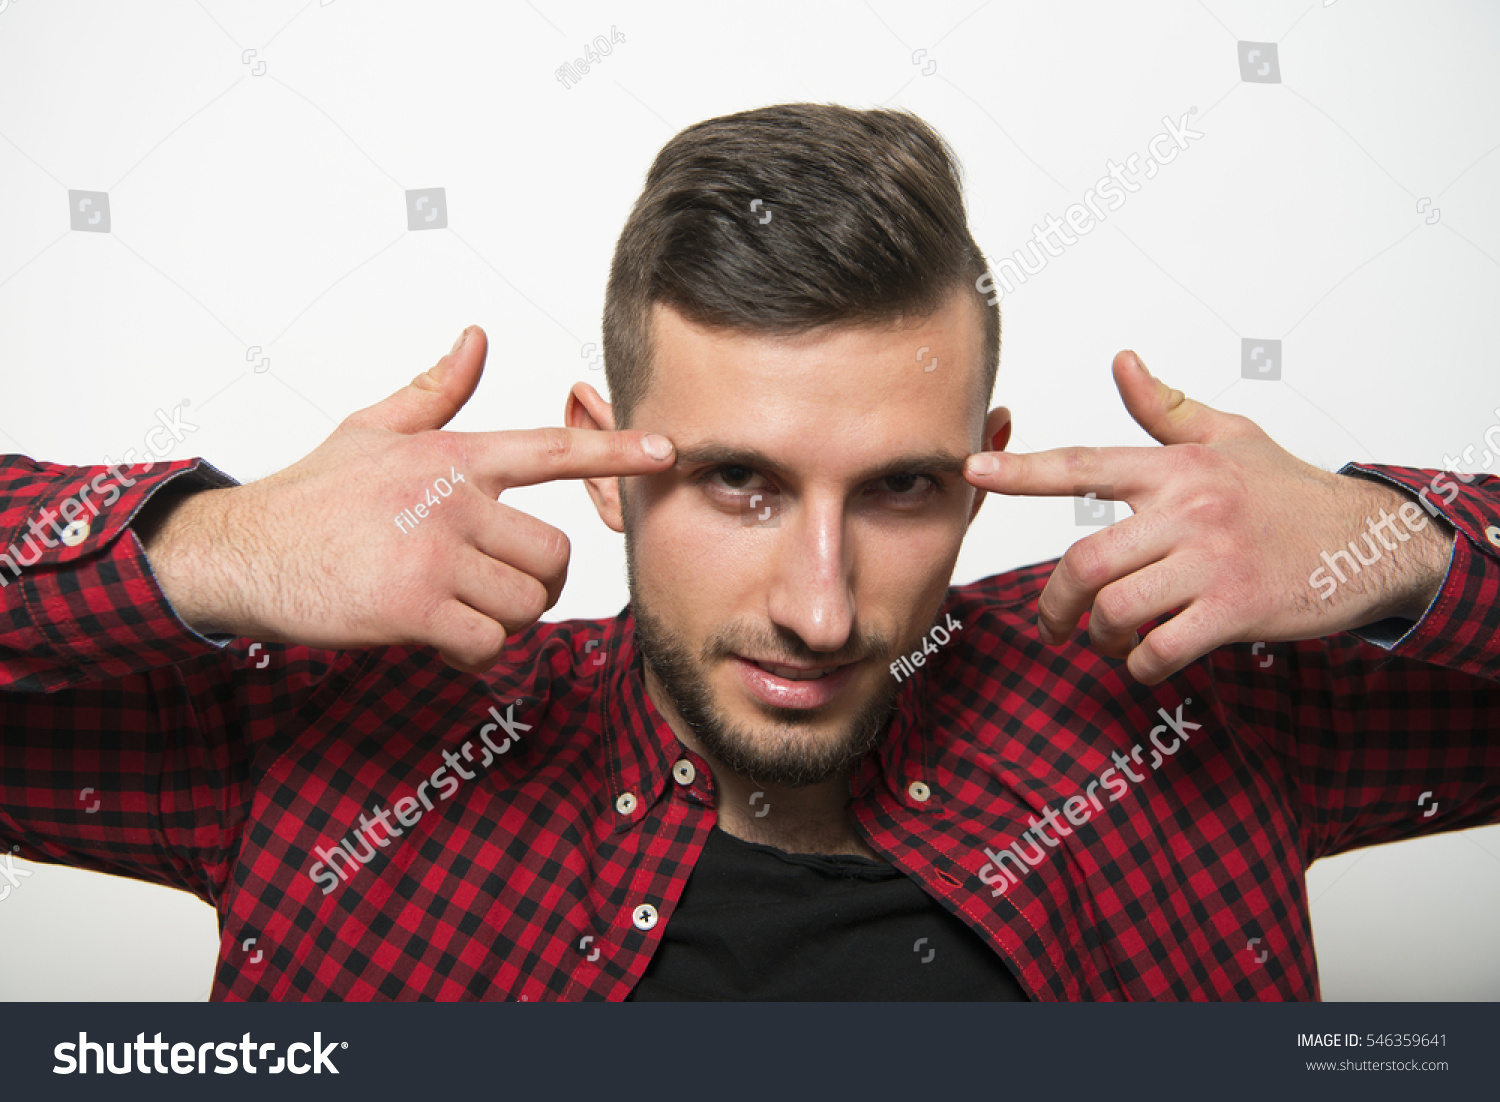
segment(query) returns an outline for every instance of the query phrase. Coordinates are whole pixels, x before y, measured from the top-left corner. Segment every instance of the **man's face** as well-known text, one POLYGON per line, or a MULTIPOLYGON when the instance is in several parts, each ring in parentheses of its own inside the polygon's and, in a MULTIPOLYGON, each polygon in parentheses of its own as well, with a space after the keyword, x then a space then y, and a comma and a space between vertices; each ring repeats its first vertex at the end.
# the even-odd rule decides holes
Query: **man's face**
POLYGON ((932 625, 977 501, 960 473, 965 456, 986 446, 980 397, 982 321, 973 295, 958 292, 933 316, 897 325, 831 328, 798 337, 766 337, 697 326, 659 305, 654 320, 655 368, 629 427, 663 433, 675 443, 678 461, 669 472, 626 480, 624 510, 631 599, 652 696, 669 717, 674 709, 710 755, 736 772, 768 785, 800 786, 831 778, 881 739, 898 686, 888 666, 897 654, 911 651, 932 625))

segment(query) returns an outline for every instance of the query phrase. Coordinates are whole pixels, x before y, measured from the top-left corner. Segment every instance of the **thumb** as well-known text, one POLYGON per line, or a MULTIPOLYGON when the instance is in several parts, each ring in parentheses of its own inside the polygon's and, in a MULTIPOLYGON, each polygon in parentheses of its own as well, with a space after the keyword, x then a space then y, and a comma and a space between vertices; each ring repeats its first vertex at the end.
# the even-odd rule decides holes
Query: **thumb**
POLYGON ((469 326, 462 332, 450 351, 431 368, 415 377, 412 382, 385 399, 350 416, 350 422, 407 434, 442 428, 472 396, 481 377, 487 353, 487 336, 480 326, 469 326))
POLYGON ((1213 408, 1186 397, 1182 391, 1170 387, 1153 377, 1135 352, 1126 350, 1117 354, 1112 365, 1114 379, 1125 406, 1135 421, 1160 443, 1165 445, 1194 442, 1208 443, 1229 432, 1228 416, 1213 408))

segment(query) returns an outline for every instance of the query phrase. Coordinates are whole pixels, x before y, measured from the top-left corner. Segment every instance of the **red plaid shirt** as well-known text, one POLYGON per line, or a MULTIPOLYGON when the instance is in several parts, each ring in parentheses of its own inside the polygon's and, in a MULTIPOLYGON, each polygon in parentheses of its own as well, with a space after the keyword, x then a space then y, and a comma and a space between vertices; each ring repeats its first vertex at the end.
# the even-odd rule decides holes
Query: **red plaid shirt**
MULTIPOLYGON (((645 694, 628 611, 611 620, 538 624, 513 640, 503 665, 480 677, 447 668, 429 648, 394 647, 342 652, 198 636, 167 605, 127 521, 162 483, 235 484, 200 460, 159 465, 54 547, 24 546, 27 523, 104 472, 7 457, 0 464, 0 530, 31 563, 0 592, 0 843, 22 855, 187 889, 217 908, 222 934, 213 999, 624 999, 648 966, 715 820, 715 789, 708 764, 679 743, 645 694)), ((1044 648, 1035 633, 1036 601, 1053 565, 1046 562, 951 589, 943 611, 963 626, 902 687, 889 738, 851 777, 852 814, 868 844, 974 928, 1036 999, 1309 999, 1319 995, 1304 871, 1314 859, 1358 847, 1500 819, 1500 480, 1483 475, 1438 508, 1459 533, 1446 581, 1426 616, 1309 642, 1222 646, 1156 687, 1141 686, 1077 632, 1068 647, 1044 648), (1050 838, 1034 867, 1000 854, 1037 820, 1050 838), (1008 884, 990 854, 1024 873, 1008 884)), ((1354 465, 1344 469, 1418 492, 1434 472, 1354 465)))

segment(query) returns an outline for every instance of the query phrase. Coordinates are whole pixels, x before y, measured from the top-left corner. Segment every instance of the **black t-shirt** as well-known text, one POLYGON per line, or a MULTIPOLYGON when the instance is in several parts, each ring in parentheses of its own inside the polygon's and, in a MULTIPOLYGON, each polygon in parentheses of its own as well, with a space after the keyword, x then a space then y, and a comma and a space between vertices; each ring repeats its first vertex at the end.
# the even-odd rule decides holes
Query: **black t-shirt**
POLYGON ((977 933, 893 865, 859 856, 791 854, 766 845, 742 841, 714 827, 646 973, 629 997, 634 1000, 1023 1001, 1027 998, 1004 962, 977 933))

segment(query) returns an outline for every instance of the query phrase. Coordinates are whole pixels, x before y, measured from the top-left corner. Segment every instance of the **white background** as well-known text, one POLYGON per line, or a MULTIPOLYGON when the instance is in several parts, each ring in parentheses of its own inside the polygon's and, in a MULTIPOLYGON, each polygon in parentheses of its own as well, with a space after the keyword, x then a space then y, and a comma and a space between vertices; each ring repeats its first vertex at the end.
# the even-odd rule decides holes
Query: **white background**
MULTIPOLYGON (((1121 406, 1108 367, 1119 348, 1135 347, 1157 375, 1196 398, 1251 417, 1294 454, 1334 470, 1351 459, 1438 468, 1500 420, 1492 328, 1500 293, 1500 8, 1487 2, 1404 5, 1363 0, 1246 3, 758 2, 752 5, 308 2, 0 0, 0 450, 79 465, 119 456, 179 402, 198 429, 172 456, 202 455, 243 482, 274 472, 312 449, 346 413, 381 399, 439 358, 466 323, 483 324, 492 342, 486 380, 451 427, 474 430, 557 423, 572 380, 603 381, 589 365, 612 247, 656 150, 680 128, 707 117, 788 100, 910 107, 939 129, 964 163, 974 235, 992 260, 1023 246, 1035 224, 1081 200, 1093 182, 1182 115, 1204 136, 1003 302, 1004 345, 996 398, 1015 412, 1014 450, 1150 442, 1121 406), (1282 380, 1241 380, 1241 338, 1283 340, 1282 380), (111 233, 70 230, 68 190, 108 191, 111 233), (409 232, 404 190, 445 188, 448 228, 409 232), (571 88, 554 79, 559 66, 615 27, 626 39, 571 88), (1242 81, 1238 41, 1277 43, 1281 83, 1242 81)), ((1496 999, 1500 984, 1500 827, 1358 851, 1320 863, 1308 875, 1324 993, 1330 999, 1496 999)), ((218 941, 213 911, 186 894, 70 869, 35 869, 0 907, 0 999, 202 999, 209 988, 218 941)), ((516 492, 514 502, 570 532, 575 559, 556 618, 613 616, 626 600, 621 542, 600 524, 577 483, 516 492)), ((995 500, 980 515, 957 566, 956 583, 1058 555, 1080 535, 1069 499, 995 500)))

